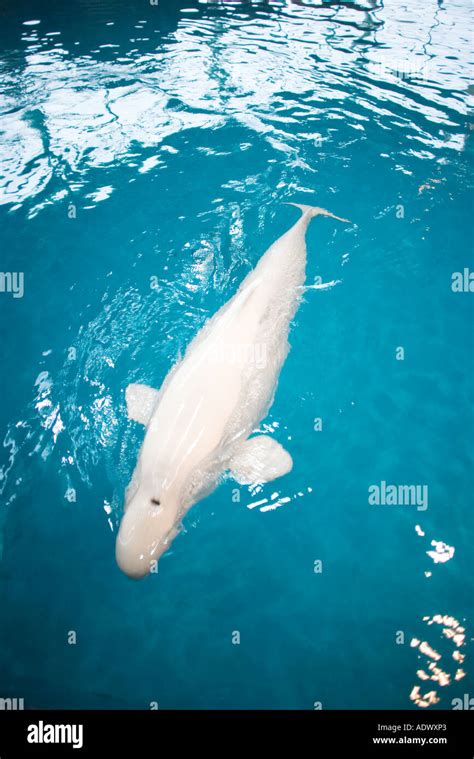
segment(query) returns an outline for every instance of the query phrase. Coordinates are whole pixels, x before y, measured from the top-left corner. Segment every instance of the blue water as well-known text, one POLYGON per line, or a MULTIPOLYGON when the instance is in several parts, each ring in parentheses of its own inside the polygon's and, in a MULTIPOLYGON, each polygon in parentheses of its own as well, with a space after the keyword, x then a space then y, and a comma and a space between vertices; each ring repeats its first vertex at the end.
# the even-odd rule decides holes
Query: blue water
POLYGON ((469 0, 229 3, 177 2, 22 2, 7 0, 0 11, 0 198, 1 272, 24 272, 24 297, 0 293, 2 366, 1 447, 0 696, 23 698, 32 707, 158 708, 419 708, 409 697, 415 683, 440 698, 431 708, 451 708, 453 699, 474 692, 473 517, 473 293, 452 291, 452 273, 473 268, 473 142, 469 58, 469 0), (355 223, 349 227, 317 218, 308 231, 308 281, 330 285, 308 290, 292 327, 291 348, 265 428, 287 447, 294 459, 294 471, 255 494, 228 481, 186 515, 185 529, 159 564, 158 574, 134 583, 115 566, 114 544, 127 486, 144 432, 126 417, 124 389, 133 380, 157 386, 201 325, 229 298, 268 246, 298 218, 286 200, 318 204, 355 223), (429 485, 429 507, 368 505, 368 487, 381 483, 429 485), (414 637, 437 650, 452 682, 445 686, 419 680, 415 672, 431 661, 409 643, 414 637), (428 617, 451 614, 465 629, 461 665, 451 657, 456 647, 428 617), (446 543, 449 559, 434 563, 432 540, 446 543), (459 666, 466 677, 453 679, 459 666))

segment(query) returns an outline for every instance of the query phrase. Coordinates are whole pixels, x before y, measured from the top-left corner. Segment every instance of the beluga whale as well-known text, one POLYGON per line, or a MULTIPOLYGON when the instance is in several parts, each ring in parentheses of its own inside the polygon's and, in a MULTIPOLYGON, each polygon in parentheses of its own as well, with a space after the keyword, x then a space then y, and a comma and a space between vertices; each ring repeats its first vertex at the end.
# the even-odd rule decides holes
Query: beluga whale
POLYGON ((159 390, 142 384, 129 384, 125 392, 128 417, 145 426, 146 432, 133 475, 125 494, 125 507, 116 542, 116 560, 122 571, 131 578, 142 578, 149 573, 180 531, 183 518, 190 508, 212 492, 223 479, 230 476, 239 484, 262 484, 287 474, 293 467, 291 455, 270 435, 253 434, 271 407, 282 367, 289 351, 288 337, 291 323, 300 303, 305 284, 306 252, 305 234, 311 220, 319 215, 350 223, 322 208, 291 202, 302 212, 298 221, 268 248, 255 267, 244 279, 235 293, 204 325, 189 344, 183 356, 172 366, 159 390))

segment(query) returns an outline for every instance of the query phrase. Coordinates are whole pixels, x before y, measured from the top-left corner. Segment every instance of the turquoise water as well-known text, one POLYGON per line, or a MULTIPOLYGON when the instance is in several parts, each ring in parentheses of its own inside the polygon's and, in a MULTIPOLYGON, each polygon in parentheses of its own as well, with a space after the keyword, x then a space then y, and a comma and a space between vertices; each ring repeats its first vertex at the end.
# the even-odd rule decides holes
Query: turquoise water
POLYGON ((2 364, 1 447, 1 693, 37 707, 159 708, 419 708, 409 696, 415 684, 440 698, 431 708, 451 708, 453 699, 474 692, 473 621, 473 293, 452 291, 452 273, 472 269, 472 99, 469 89, 469 0, 410 2, 219 3, 56 2, 4 2, 0 13, 1 153, 0 161, 1 271, 24 274, 24 297, 0 293, 2 364), (318 204, 355 222, 350 228, 317 218, 308 231, 308 283, 328 285, 308 290, 292 327, 290 353, 265 425, 293 455, 294 471, 256 493, 227 482, 187 514, 185 529, 159 564, 159 574, 133 583, 115 565, 114 544, 124 497, 143 433, 126 415, 123 390, 133 380, 158 386, 199 327, 228 299, 268 246, 298 217, 285 200, 318 204), (428 485, 429 506, 368 504, 368 487, 382 483, 428 485), (451 683, 443 686, 416 676, 431 660, 409 644, 414 637, 438 651, 451 683), (466 630, 458 648, 431 617, 451 614, 466 630))

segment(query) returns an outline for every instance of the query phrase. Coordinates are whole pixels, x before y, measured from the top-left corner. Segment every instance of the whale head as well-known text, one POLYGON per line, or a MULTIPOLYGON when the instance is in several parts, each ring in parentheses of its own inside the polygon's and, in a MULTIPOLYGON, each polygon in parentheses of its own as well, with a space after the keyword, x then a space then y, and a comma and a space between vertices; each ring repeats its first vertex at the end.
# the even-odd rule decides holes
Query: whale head
POLYGON ((121 570, 131 578, 139 579, 149 574, 155 564, 163 553, 169 548, 170 544, 179 531, 178 525, 179 504, 174 496, 169 492, 163 493, 158 496, 153 495, 153 488, 140 487, 126 504, 124 513, 117 537, 116 546, 116 560, 121 570))

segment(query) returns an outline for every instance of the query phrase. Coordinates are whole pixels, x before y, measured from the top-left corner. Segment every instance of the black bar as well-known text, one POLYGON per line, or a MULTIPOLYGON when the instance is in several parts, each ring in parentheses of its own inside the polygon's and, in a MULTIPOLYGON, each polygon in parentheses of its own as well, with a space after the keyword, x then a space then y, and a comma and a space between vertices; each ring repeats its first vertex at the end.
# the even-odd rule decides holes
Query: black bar
POLYGON ((406 711, 116 711, 19 710, 0 712, 0 759, 19 759, 23 757, 112 756, 162 756, 165 749, 180 751, 188 747, 195 752, 217 750, 222 757, 236 750, 245 751, 245 755, 255 754, 258 746, 264 748, 266 757, 270 750, 277 750, 279 756, 290 745, 292 757, 304 754, 312 758, 339 756, 344 757, 386 756, 455 757, 461 759, 474 757, 474 715, 470 710, 420 712, 406 711), (50 738, 57 739, 55 743, 48 742, 50 738))

